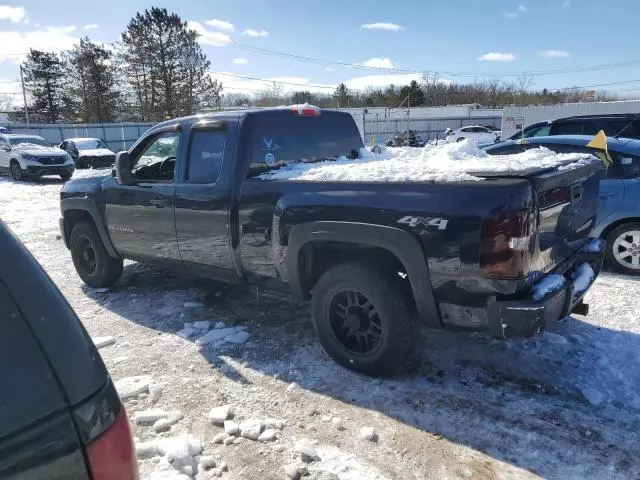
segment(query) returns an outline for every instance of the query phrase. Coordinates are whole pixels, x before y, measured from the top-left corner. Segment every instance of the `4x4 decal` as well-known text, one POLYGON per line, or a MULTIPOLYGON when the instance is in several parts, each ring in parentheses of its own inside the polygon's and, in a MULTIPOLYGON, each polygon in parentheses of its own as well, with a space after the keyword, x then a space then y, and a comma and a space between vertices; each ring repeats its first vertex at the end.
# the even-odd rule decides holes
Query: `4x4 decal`
POLYGON ((397 223, 407 225, 413 228, 418 226, 427 227, 437 227, 438 230, 445 230, 448 223, 447 219, 432 217, 424 217, 406 216, 397 221, 397 223))

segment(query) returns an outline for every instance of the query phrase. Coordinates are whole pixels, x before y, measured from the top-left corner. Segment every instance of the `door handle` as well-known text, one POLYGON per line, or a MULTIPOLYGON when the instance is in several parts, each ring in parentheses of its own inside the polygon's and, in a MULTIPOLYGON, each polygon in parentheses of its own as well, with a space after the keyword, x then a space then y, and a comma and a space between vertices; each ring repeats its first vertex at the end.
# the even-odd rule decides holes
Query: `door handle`
POLYGON ((156 198, 149 201, 150 204, 155 206, 158 208, 162 208, 168 204, 168 202, 166 198, 163 198, 159 197, 161 198, 156 198))

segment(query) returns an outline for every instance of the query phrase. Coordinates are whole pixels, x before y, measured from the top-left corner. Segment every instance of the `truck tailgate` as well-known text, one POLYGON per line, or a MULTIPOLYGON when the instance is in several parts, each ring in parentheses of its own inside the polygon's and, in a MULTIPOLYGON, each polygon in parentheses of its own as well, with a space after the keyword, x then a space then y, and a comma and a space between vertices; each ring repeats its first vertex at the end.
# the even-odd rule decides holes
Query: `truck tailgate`
POLYGON ((591 162, 579 162, 555 168, 522 172, 513 175, 482 173, 485 178, 527 178, 533 187, 536 206, 538 237, 530 266, 532 271, 544 273, 551 271, 580 248, 581 248, 595 224, 599 193, 599 183, 605 170, 601 162, 595 160, 591 162))

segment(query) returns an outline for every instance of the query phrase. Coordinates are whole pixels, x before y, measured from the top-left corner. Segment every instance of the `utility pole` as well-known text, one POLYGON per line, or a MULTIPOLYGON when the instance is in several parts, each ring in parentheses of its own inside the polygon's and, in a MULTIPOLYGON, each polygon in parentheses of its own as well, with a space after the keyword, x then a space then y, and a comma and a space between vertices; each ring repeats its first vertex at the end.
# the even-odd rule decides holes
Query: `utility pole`
POLYGON ((22 92, 23 98, 26 123, 29 124, 29 116, 26 97, 26 93, 24 80, 23 69, 22 65, 20 65, 20 72, 22 88, 22 92))

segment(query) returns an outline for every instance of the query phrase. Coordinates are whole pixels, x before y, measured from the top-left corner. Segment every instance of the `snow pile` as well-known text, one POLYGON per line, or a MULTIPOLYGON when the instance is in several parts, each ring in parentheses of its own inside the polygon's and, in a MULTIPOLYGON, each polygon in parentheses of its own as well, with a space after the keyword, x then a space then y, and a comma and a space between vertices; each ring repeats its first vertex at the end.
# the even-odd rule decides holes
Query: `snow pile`
POLYGON ((565 283, 565 279, 562 275, 552 274, 545 277, 535 285, 532 290, 532 296, 535 301, 537 301, 543 298, 548 294, 559 290, 565 283))
POLYGON ((587 253, 599 253, 603 251, 605 246, 604 240, 597 238, 593 238, 583 247, 583 251, 587 253))
POLYGON ((578 267, 572 275, 572 277, 574 284, 574 288, 576 293, 581 293, 587 290, 595 276, 595 274, 591 266, 587 263, 583 263, 578 267))
POLYGON ((458 143, 439 145, 428 145, 422 148, 406 147, 388 148, 377 155, 365 149, 361 149, 359 159, 352 161, 343 156, 333 161, 327 161, 307 163, 293 163, 263 174, 259 178, 267 180, 334 181, 367 182, 374 181, 401 182, 421 182, 430 181, 449 182, 482 180, 480 176, 474 176, 472 172, 485 172, 515 174, 537 168, 549 168, 553 167, 572 168, 598 160, 588 154, 557 154, 546 148, 536 148, 514 155, 490 155, 468 140, 458 143))
POLYGON ((190 478, 197 473, 197 462, 195 457, 200 455, 203 450, 201 442, 195 438, 188 435, 156 439, 145 442, 137 443, 135 446, 137 455, 139 459, 147 459, 156 457, 160 457, 154 473, 150 478, 190 478))
POLYGON ((214 343, 223 344, 221 343, 243 344, 248 340, 249 334, 245 331, 243 327, 229 327, 225 328, 215 329, 210 331, 196 340, 196 345, 202 346, 214 343))

